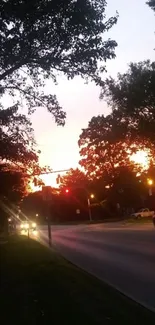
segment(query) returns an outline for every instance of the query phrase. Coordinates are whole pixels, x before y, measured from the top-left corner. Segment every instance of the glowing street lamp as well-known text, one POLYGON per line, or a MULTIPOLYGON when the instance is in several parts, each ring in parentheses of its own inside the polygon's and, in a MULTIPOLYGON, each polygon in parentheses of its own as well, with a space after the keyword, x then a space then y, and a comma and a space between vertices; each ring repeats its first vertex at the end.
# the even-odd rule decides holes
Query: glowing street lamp
POLYGON ((152 186, 153 184, 153 180, 152 179, 148 179, 147 181, 149 186, 152 186))
POLYGON ((154 183, 152 179, 148 179, 147 182, 149 186, 149 196, 152 196, 152 187, 153 183, 154 183))
POLYGON ((95 195, 94 194, 90 194, 90 197, 88 197, 88 208, 90 223, 92 220, 92 216, 91 209, 90 198, 93 199, 95 198, 95 195))

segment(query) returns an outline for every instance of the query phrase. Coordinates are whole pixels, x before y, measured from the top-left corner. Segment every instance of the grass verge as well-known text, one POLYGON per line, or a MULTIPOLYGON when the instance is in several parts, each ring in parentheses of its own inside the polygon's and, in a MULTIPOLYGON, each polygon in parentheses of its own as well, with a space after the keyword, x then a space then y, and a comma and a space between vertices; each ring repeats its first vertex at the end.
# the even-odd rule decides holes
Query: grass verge
POLYGON ((144 225, 152 224, 152 218, 142 218, 138 219, 134 218, 130 218, 128 219, 123 223, 127 224, 144 225))
POLYGON ((51 251, 37 242, 20 236, 10 238, 7 244, 0 245, 1 267, 1 293, 0 297, 1 315, 1 323, 9 325, 54 324, 81 325, 110 324, 128 325, 139 324, 155 324, 155 315, 126 298, 116 291, 93 277, 75 267, 58 255, 55 251, 51 251))

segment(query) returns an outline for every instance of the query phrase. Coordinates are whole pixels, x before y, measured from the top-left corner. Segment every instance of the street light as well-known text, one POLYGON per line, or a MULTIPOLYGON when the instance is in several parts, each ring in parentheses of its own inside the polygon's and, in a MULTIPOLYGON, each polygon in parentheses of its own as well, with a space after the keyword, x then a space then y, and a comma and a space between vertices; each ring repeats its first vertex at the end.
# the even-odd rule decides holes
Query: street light
POLYGON ((152 196, 152 188, 154 181, 151 179, 147 179, 147 182, 149 186, 149 196, 152 196))
POLYGON ((92 216, 91 209, 90 198, 93 199, 94 199, 95 195, 94 197, 94 194, 90 194, 89 198, 88 196, 88 202, 87 200, 88 204, 88 208, 90 223, 92 220, 92 216))
POLYGON ((149 186, 152 186, 153 184, 153 180, 152 179, 148 179, 147 181, 149 186))

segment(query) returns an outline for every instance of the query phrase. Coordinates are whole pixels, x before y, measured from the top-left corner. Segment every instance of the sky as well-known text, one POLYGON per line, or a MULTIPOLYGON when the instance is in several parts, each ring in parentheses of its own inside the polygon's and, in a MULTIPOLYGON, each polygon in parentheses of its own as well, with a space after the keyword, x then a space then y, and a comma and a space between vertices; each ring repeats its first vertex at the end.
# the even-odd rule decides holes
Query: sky
MULTIPOLYGON (((92 117, 101 114, 108 114, 110 111, 105 102, 99 99, 100 89, 94 83, 84 84, 84 81, 79 77, 71 81, 67 81, 65 77, 58 78, 58 86, 53 85, 52 81, 48 80, 46 87, 46 93, 56 94, 60 104, 67 113, 67 117, 65 127, 59 127, 55 124, 51 115, 43 108, 38 108, 32 119, 36 140, 41 151, 40 160, 41 165, 48 165, 54 170, 58 170, 74 168, 78 167, 78 163, 80 158, 78 145, 77 143, 82 129, 87 127, 88 123, 92 117)), ((117 41, 118 45, 116 52, 116 59, 107 62, 107 68, 108 72, 103 77, 111 76, 116 77, 118 72, 126 72, 129 62, 136 62, 148 59, 155 60, 155 19, 153 11, 146 5, 146 0, 107 0, 108 4, 107 9, 107 18, 114 15, 118 10, 119 16, 118 23, 105 36, 117 41)), ((45 176, 46 185, 52 185, 55 183, 56 175, 45 176)))

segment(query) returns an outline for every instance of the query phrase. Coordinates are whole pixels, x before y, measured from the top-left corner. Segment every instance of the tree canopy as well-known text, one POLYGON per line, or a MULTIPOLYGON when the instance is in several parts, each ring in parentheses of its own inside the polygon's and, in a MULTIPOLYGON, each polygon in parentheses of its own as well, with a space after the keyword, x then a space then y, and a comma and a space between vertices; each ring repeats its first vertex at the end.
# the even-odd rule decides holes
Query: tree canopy
POLYGON ((131 164, 129 157, 130 155, 138 150, 147 150, 149 155, 153 158, 155 151, 155 69, 155 64, 148 61, 135 64, 130 64, 129 69, 125 74, 118 74, 118 79, 108 78, 106 81, 101 96, 106 99, 112 111, 108 116, 101 116, 93 117, 89 123, 87 128, 82 131, 79 141, 81 159, 80 163, 85 169, 89 175, 99 177, 106 173, 112 174, 115 167, 131 164))
POLYGON ((155 11, 155 0, 150 0, 148 1, 147 2, 147 3, 151 8, 152 9, 155 11))
POLYGON ((10 164, 8 167, 8 164, 1 164, 0 167, 0 177, 1 183, 0 194, 0 198, 5 200, 6 199, 10 202, 18 203, 24 195, 26 195, 27 180, 25 180, 25 179, 22 172, 21 171, 17 171, 14 167, 10 168, 10 164))
POLYGON ((121 120, 127 123, 128 127, 127 134, 131 137, 131 141, 136 143, 137 147, 140 146, 145 147, 152 150, 152 155, 155 147, 155 78, 155 62, 147 61, 136 63, 131 63, 127 72, 123 74, 119 74, 116 80, 112 78, 106 79, 105 86, 101 95, 106 99, 108 103, 110 108, 112 108, 112 114, 121 115, 121 120))
POLYGON ((77 188, 81 187, 82 188, 87 186, 88 184, 88 179, 86 175, 80 170, 78 168, 76 169, 70 169, 65 175, 61 177, 61 188, 67 188, 65 187, 73 188, 77 188))
POLYGON ((23 0, 9 1, 2 0, 0 3, 0 74, 0 95, 1 97, 7 94, 14 98, 16 106, 20 107, 22 103, 27 107, 30 113, 38 106, 45 106, 54 116, 55 120, 58 125, 64 125, 65 119, 65 115, 54 94, 47 94, 43 91, 46 79, 51 78, 56 84, 57 80, 57 73, 62 73, 69 78, 73 78, 79 75, 84 78, 93 80, 98 84, 101 82, 100 71, 105 70, 105 65, 99 68, 99 63, 115 57, 115 52, 116 42, 109 39, 104 40, 103 35, 106 32, 117 22, 117 17, 112 17, 106 20, 105 14, 106 0, 88 0, 84 1, 80 0, 69 0, 65 1, 61 0, 23 0))
POLYGON ((81 157, 80 164, 85 170, 90 178, 99 177, 109 178, 109 175, 113 175, 116 167, 124 166, 131 164, 129 157, 131 153, 135 152, 138 149, 135 145, 136 137, 132 143, 134 137, 133 133, 137 133, 132 128, 132 124, 125 121, 119 115, 117 111, 105 117, 103 115, 92 118, 88 125, 88 128, 84 129, 83 130, 79 140, 80 153, 81 157), (131 130, 131 136, 129 135, 131 130))
POLYGON ((32 173, 33 170, 39 169, 38 162, 38 157, 35 146, 32 127, 29 119, 25 115, 18 113, 18 107, 15 105, 5 109, 0 108, 0 175, 1 185, 0 196, 8 198, 9 200, 18 201, 25 194, 29 179, 28 178, 24 179, 24 175, 32 173))
POLYGON ((33 131, 30 120, 24 115, 18 113, 18 109, 17 104, 13 106, 8 108, 4 110, 1 107, 0 112, 0 161, 8 161, 15 164, 19 163, 19 165, 26 165, 27 169, 30 167, 32 168, 33 164, 37 162, 38 160, 37 154, 35 150, 35 144, 33 135, 33 131))
POLYGON ((103 35, 117 22, 117 16, 106 19, 105 13, 106 1, 100 0, 88 0, 84 1, 80 0, 69 0, 65 1, 61 0, 36 0, 32 1, 28 0, 1 0, 0 5, 0 104, 0 163, 6 177, 6 162, 7 164, 7 173, 12 172, 12 167, 18 174, 19 170, 24 173, 30 170, 39 169, 38 162, 38 155, 35 149, 35 145, 32 127, 30 121, 27 117, 27 113, 31 114, 39 106, 46 107, 49 112, 53 114, 55 121, 58 125, 64 125, 66 115, 53 92, 47 93, 45 87, 47 79, 51 79, 57 85, 57 76, 63 74, 69 79, 80 76, 86 80, 93 80, 97 85, 102 83, 100 75, 105 69, 105 64, 106 60, 114 58, 115 54, 116 42, 110 39, 104 39, 103 35), (21 114, 21 108, 24 108, 24 114, 21 114), (101 61, 105 63, 101 68, 101 61), (10 106, 6 103, 11 102, 10 106))

